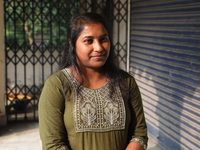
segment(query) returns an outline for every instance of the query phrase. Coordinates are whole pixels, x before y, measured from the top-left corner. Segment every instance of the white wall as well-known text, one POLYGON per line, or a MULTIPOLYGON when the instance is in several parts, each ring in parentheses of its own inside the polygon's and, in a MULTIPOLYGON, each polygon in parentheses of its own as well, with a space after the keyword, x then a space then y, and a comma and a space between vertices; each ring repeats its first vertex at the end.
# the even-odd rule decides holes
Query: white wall
POLYGON ((5 58, 4 41, 4 19, 3 21, 4 16, 3 1, 0 1, 0 46, 1 44, 0 49, 0 73, 1 71, 0 76, 0 126, 4 126, 7 124, 6 120, 7 122, 5 111, 5 58))

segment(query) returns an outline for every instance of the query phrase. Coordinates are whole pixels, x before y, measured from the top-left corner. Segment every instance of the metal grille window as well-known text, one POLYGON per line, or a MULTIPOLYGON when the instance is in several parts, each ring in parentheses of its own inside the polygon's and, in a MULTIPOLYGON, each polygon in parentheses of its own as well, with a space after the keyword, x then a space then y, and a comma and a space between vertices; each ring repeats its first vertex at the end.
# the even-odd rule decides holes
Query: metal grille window
POLYGON ((126 41, 127 33, 127 0, 122 1, 116 0, 111 1, 107 0, 28 0, 6 0, 4 3, 5 35, 6 66, 6 106, 8 121, 25 120, 38 120, 37 111, 38 101, 44 83, 48 76, 57 70, 61 59, 62 52, 64 48, 67 37, 67 24, 71 16, 80 12, 95 12, 103 14, 108 18, 109 22, 113 29, 114 45, 123 69, 126 67, 126 51, 127 45, 126 41))

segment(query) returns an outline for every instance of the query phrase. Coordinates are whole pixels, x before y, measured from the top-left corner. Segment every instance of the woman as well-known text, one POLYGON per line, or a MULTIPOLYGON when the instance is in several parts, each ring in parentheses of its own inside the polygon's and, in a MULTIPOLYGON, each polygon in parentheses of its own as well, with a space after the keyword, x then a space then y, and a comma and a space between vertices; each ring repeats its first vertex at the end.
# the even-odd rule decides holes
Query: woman
POLYGON ((140 93, 137 85, 133 77, 129 74, 121 70, 114 54, 114 50, 106 21, 101 15, 94 13, 83 13, 72 18, 69 25, 68 38, 68 43, 66 51, 63 57, 62 69, 49 77, 46 82, 41 95, 39 103, 39 122, 41 141, 42 139, 43 150, 128 150, 139 150, 146 149, 147 143, 147 130, 140 93))

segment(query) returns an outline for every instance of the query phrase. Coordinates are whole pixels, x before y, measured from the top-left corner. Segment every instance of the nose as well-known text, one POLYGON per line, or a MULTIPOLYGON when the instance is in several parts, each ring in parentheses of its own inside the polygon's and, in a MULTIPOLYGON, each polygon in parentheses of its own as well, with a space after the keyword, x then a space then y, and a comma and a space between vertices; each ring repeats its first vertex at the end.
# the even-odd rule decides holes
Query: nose
POLYGON ((101 42, 97 40, 97 41, 94 42, 94 51, 100 53, 103 51, 103 47, 101 42))

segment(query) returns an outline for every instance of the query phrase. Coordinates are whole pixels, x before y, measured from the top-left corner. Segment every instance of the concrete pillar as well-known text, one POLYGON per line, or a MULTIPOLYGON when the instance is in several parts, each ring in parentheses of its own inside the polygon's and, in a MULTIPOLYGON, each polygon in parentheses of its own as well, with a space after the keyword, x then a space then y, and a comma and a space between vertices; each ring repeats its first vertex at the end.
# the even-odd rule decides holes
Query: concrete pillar
POLYGON ((7 123, 5 107, 5 77, 6 79, 5 74, 5 52, 4 45, 5 47, 4 36, 4 16, 3 1, 0 1, 0 126, 5 126, 7 123))

